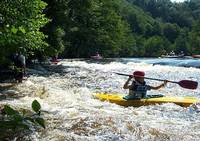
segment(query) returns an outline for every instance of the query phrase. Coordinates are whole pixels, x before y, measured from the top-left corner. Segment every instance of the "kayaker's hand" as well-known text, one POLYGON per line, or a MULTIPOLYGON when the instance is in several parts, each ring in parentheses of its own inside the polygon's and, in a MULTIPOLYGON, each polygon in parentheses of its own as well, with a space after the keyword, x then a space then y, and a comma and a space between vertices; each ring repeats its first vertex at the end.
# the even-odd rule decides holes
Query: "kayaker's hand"
POLYGON ((168 81, 169 80, 164 80, 163 87, 165 87, 167 85, 168 81))
POLYGON ((132 78, 131 74, 125 83, 123 87, 125 89, 129 89, 129 86, 128 85, 132 78))
POLYGON ((130 80, 134 77, 131 75, 130 75, 129 76, 128 80, 130 80))

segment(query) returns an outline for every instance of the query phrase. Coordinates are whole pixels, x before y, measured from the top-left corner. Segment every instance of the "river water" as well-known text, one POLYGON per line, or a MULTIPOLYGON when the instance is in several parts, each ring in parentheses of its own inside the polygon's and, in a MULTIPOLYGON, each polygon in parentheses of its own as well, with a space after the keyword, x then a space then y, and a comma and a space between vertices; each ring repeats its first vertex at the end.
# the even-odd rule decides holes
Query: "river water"
MULTIPOLYGON (((130 74, 136 70, 140 70, 145 71, 147 77, 165 79, 179 81, 185 79, 189 79, 200 82, 200 70, 198 64, 200 64, 200 60, 184 59, 186 60, 174 59, 132 59, 123 58, 119 59, 109 59, 104 61, 78 60, 62 60, 60 64, 51 68, 47 69, 40 67, 33 69, 29 69, 30 77, 23 83, 16 86, 14 90, 19 97, 15 99, 8 99, 0 102, 9 104, 16 107, 30 109, 31 103, 36 98, 41 104, 47 128, 33 133, 27 139, 35 141, 83 141, 157 141, 161 141, 165 140, 176 141, 180 140, 185 141, 200 141, 200 114, 191 108, 184 108, 171 103, 156 105, 137 107, 124 107, 107 102, 103 102, 94 98, 93 94, 98 92, 121 93, 127 94, 127 90, 123 90, 122 87, 127 77, 117 75, 112 72, 117 72, 130 74), (54 70, 54 73, 49 72, 54 70)), ((151 91, 147 94, 163 94, 167 96, 192 96, 200 98, 200 88, 194 90, 190 90, 182 88, 176 84, 167 84, 166 87, 156 91, 151 91)), ((161 82, 146 80, 149 85, 159 85, 161 82)), ((5 93, 9 93, 7 90, 5 93)))

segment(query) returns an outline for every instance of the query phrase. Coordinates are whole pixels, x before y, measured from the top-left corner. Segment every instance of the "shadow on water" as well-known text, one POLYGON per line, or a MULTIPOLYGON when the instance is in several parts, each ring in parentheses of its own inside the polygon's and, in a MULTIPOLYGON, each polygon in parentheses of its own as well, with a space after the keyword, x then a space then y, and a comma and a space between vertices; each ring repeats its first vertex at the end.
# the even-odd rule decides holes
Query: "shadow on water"
MULTIPOLYGON (((17 99, 25 96, 22 94, 18 88, 18 85, 20 85, 20 83, 17 83, 14 77, 15 76, 15 72, 13 70, 9 69, 0 69, 0 101, 5 100, 14 99, 12 98, 17 99)), ((28 66, 26 69, 26 75, 23 81, 25 81, 31 76, 36 76, 49 77, 52 75, 57 74, 62 75, 66 75, 67 72, 65 71, 66 67, 67 66, 62 66, 62 63, 57 65, 48 64, 42 63, 44 64, 38 63, 34 63, 32 64, 28 64, 28 66)))
POLYGON ((36 75, 46 77, 48 77, 55 74, 64 75, 68 74, 66 73, 71 73, 71 69, 79 69, 82 67, 76 66, 71 66, 65 65, 68 63, 66 62, 80 61, 84 61, 89 64, 91 63, 100 64, 106 64, 110 63, 114 61, 119 61, 120 63, 121 59, 109 58, 99 60, 91 59, 83 59, 79 58, 81 59, 67 59, 66 58, 65 63, 64 67, 62 62, 61 62, 58 64, 53 64, 55 65, 49 64, 35 64, 29 67, 31 69, 38 70, 36 71, 31 71, 30 70, 29 75, 36 75), (45 74, 44 72, 45 70, 45 74))

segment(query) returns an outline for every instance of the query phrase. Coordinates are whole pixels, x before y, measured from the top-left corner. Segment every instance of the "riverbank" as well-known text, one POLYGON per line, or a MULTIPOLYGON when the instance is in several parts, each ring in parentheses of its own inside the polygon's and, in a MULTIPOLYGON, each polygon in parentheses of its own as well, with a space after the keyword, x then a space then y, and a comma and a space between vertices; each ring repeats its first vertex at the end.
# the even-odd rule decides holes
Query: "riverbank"
MULTIPOLYGON (((30 114, 34 111, 29 108, 31 107, 23 106, 18 103, 15 105, 12 104, 12 102, 17 101, 26 97, 33 94, 34 93, 37 95, 41 95, 45 93, 45 90, 42 88, 38 88, 40 89, 35 88, 34 90, 28 92, 22 90, 23 88, 28 89, 30 88, 28 84, 31 84, 27 77, 43 75, 41 76, 44 76, 44 72, 46 76, 54 73, 55 67, 57 71, 60 66, 58 66, 47 64, 43 65, 37 64, 36 64, 29 66, 27 69, 27 76, 25 80, 24 78, 22 83, 16 83, 16 82, 14 78, 14 72, 11 70, 6 69, 2 70, 1 71, 0 93, 0 132, 1 132, 0 136, 0 140, 31 140, 26 137, 26 136, 30 136, 33 132, 29 132, 34 129, 34 130, 38 129, 41 130, 41 127, 40 129, 36 123, 34 128, 32 123, 24 118, 22 122, 20 117, 19 122, 15 117, 16 115, 19 119, 19 115, 17 113, 14 117, 14 111, 10 110, 12 109, 7 109, 7 112, 13 112, 5 116, 5 105, 10 106, 15 110, 18 110, 15 112, 21 112, 21 117, 24 114, 30 115, 29 117, 30 118, 34 118, 30 114), (15 128, 16 125, 18 129, 13 129, 15 128), (31 130, 26 130, 31 127, 31 130), (7 117, 10 115, 10 118, 7 117), (24 126, 26 125, 27 127, 24 126)), ((33 101, 30 97, 29 102, 33 101)), ((41 111, 44 112, 49 112, 47 111, 41 111)))

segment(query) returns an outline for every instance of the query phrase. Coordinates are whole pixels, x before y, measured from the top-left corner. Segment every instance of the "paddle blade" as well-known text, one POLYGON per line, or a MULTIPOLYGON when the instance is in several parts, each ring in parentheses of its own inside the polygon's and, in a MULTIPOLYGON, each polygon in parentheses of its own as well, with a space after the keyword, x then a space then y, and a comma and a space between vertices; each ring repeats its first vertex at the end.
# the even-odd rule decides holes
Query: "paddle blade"
POLYGON ((198 83, 199 82, 188 80, 182 80, 178 82, 179 85, 184 88, 191 89, 197 89, 198 83))

